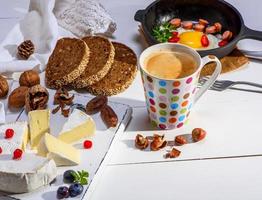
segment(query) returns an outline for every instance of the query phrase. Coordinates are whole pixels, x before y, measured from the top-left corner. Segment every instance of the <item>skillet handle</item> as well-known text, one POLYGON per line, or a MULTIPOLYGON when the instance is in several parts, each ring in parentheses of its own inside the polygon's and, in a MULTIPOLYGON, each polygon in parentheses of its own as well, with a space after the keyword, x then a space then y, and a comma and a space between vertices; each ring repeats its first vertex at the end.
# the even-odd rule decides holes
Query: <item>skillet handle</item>
POLYGON ((262 31, 259 31, 251 29, 245 26, 243 35, 242 36, 243 40, 245 38, 258 40, 261 41, 262 41, 262 31))
POLYGON ((144 18, 145 10, 138 10, 135 14, 134 19, 139 22, 142 22, 143 16, 144 18))

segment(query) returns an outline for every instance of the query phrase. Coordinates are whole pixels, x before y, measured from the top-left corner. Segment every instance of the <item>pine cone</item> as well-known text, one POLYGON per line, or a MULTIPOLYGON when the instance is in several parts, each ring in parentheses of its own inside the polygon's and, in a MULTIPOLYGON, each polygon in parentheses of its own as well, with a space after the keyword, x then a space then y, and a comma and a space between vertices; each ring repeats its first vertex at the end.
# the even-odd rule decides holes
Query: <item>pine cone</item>
POLYGON ((23 42, 18 46, 18 56, 23 59, 27 60, 34 52, 35 48, 34 49, 34 45, 31 40, 27 40, 23 42))

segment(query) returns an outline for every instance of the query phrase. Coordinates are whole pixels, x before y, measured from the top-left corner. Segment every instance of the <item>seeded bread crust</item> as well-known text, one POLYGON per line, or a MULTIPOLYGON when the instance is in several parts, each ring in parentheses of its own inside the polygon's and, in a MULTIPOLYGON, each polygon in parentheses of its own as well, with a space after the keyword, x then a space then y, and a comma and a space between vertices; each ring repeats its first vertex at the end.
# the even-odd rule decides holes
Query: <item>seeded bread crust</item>
POLYGON ((128 88, 131 84, 135 78, 137 70, 137 59, 136 55, 130 48, 123 44, 115 42, 113 42, 113 44, 115 48, 115 58, 111 68, 107 75, 100 81, 88 87, 87 86, 87 91, 94 95, 101 95, 110 96, 118 94, 122 92, 128 88))
POLYGON ((90 49, 90 62, 86 65, 85 70, 71 85, 75 88, 79 89, 80 88, 84 88, 93 84, 94 84, 102 79, 109 71, 111 67, 114 60, 115 52, 114 46, 112 44, 109 40, 103 37, 97 36, 88 36, 81 39, 86 42, 90 49))
POLYGON ((74 38, 63 38, 58 40, 56 46, 49 59, 47 64, 45 78, 46 86, 50 88, 59 88, 66 85, 70 84, 84 72, 85 68, 89 61, 90 53, 89 48, 86 43, 82 40, 74 38))

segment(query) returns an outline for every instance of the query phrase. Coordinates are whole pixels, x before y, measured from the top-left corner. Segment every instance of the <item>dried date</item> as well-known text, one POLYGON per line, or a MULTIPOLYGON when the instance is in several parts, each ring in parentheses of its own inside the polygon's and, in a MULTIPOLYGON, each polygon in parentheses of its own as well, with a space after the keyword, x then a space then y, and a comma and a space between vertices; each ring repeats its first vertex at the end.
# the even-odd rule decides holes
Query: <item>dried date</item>
POLYGON ((112 127, 116 127, 118 122, 118 118, 116 114, 112 108, 110 106, 106 105, 104 106, 103 107, 101 111, 101 117, 104 122, 108 128, 112 127))
POLYGON ((89 101, 86 106, 86 113, 90 115, 95 114, 102 110, 103 107, 107 105, 108 101, 108 98, 105 96, 98 96, 94 98, 89 101))

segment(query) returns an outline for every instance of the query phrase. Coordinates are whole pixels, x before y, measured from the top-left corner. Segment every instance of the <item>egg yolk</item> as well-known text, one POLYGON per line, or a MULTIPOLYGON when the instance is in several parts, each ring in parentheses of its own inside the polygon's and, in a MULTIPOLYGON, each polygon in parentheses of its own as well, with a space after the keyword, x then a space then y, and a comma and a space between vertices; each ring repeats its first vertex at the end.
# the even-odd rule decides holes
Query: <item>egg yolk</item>
POLYGON ((188 31, 190 32, 184 32, 179 35, 180 38, 179 43, 186 45, 193 48, 202 48, 201 39, 201 38, 203 34, 202 32, 192 31, 188 31))

